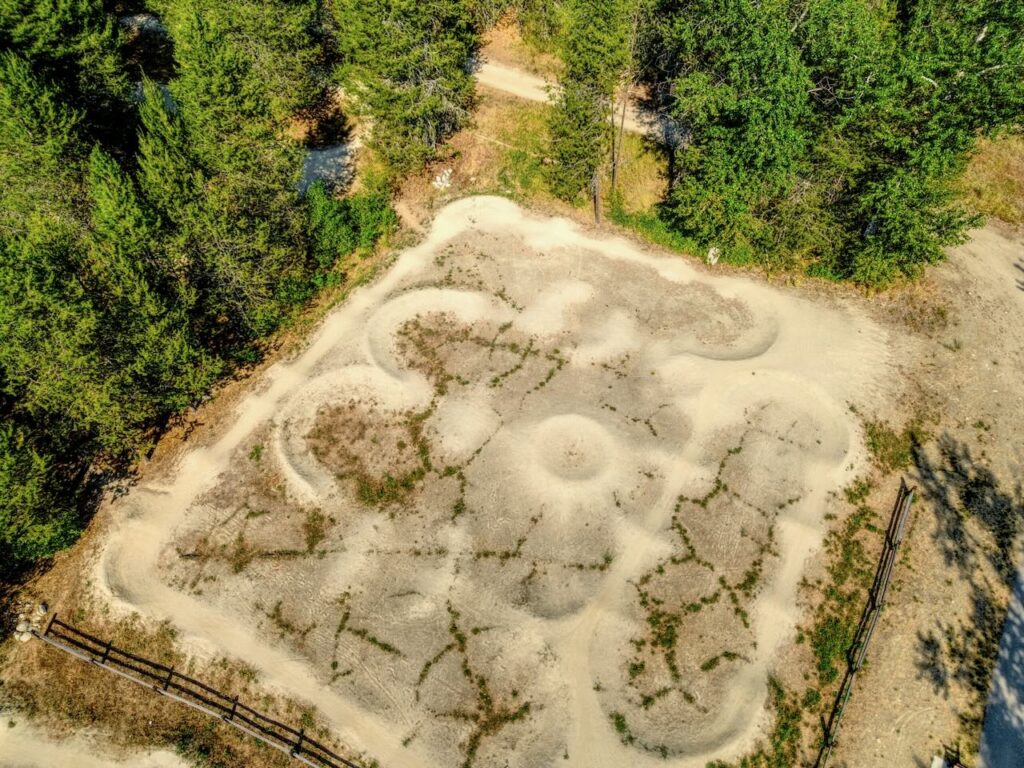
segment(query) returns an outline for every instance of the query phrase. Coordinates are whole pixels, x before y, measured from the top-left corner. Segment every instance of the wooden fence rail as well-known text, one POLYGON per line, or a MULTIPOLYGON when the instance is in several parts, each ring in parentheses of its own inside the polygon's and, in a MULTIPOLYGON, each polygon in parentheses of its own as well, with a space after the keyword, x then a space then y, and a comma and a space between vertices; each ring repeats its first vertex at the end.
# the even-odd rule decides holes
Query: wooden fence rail
POLYGON ((216 718, 314 768, 362 768, 356 763, 338 755, 307 736, 303 729, 297 729, 275 720, 201 682, 163 665, 125 651, 84 632, 60 620, 55 612, 42 632, 34 632, 35 636, 49 645, 77 658, 102 668, 162 695, 216 718))
POLYGON ((814 768, 825 768, 836 742, 839 728, 858 673, 864 663, 868 647, 877 625, 884 603, 900 545, 902 542, 910 509, 916 492, 901 479, 899 492, 888 527, 875 577, 854 640, 847 653, 847 670, 825 727, 822 744, 814 768))

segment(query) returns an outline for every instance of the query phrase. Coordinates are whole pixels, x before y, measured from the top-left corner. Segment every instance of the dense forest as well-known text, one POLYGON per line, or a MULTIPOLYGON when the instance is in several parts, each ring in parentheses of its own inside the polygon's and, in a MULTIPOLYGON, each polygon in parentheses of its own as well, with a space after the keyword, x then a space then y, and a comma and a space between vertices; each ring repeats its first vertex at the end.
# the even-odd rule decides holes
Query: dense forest
POLYGON ((10 570, 42 558, 73 541, 83 523, 91 477, 125 468, 146 452, 167 420, 199 401, 219 377, 256 358, 258 345, 324 286, 341 281, 355 254, 367 252, 394 224, 389 199, 394 182, 434 159, 450 135, 471 123, 475 98, 473 72, 484 32, 511 13, 531 45, 559 56, 565 68, 550 119, 550 189, 567 200, 601 200, 627 194, 614 180, 621 143, 612 118, 623 92, 641 92, 666 154, 670 180, 658 213, 665 225, 701 248, 718 248, 724 259, 875 285, 918 274, 976 221, 958 204, 955 185, 979 138, 1018 128, 1024 114, 1024 4, 1016 0, 260 0, 153 0, 146 6, 98 0, 0 0, 0 561, 10 570), (370 127, 368 144, 380 162, 350 190, 299 186, 304 148, 290 127, 325 108, 340 91, 347 111, 370 127), (601 171, 611 167, 611 190, 600 190, 601 171))

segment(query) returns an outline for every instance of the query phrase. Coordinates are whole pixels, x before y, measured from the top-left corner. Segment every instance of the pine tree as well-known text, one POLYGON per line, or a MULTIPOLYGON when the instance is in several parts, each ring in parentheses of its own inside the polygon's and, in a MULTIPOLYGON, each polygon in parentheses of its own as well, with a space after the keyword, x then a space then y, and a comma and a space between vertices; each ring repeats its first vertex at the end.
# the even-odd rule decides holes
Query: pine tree
POLYGON ((138 404, 131 416, 140 423, 149 422, 193 404, 214 379, 220 368, 218 361, 201 351, 192 336, 189 314, 191 295, 157 249, 158 232, 155 219, 137 195, 133 182, 108 155, 94 148, 89 165, 89 188, 92 201, 87 286, 100 314, 101 349, 114 366, 132 378, 133 397, 138 404))
POLYGON ((668 39, 661 45, 676 54, 671 64, 673 116, 677 123, 690 127, 691 139, 681 159, 681 173, 666 202, 674 225, 706 245, 719 247, 738 261, 748 259, 767 246, 773 207, 791 192, 808 149, 804 123, 809 111, 810 81, 792 37, 786 3, 781 0, 695 0, 680 3, 669 1, 654 13, 669 14, 661 29, 668 39))
POLYGON ((54 84, 73 107, 87 114, 89 118, 83 125, 95 136, 117 141, 131 133, 123 131, 131 116, 129 107, 130 87, 120 55, 120 35, 114 18, 105 11, 102 0, 0 0, 0 44, 30 60, 40 75, 54 84))
POLYGON ((467 123, 474 100, 475 85, 469 66, 479 46, 479 38, 464 0, 338 0, 334 5, 335 33, 343 63, 338 74, 347 92, 373 120, 372 144, 398 170, 416 169, 434 155, 442 141, 467 123))
POLYGON ((574 8, 564 52, 565 70, 560 86, 558 98, 550 120, 554 164, 551 175, 552 188, 559 197, 573 200, 585 186, 591 191, 596 219, 600 217, 600 197, 598 169, 611 141, 613 98, 618 80, 628 63, 629 56, 628 35, 631 13, 624 0, 580 0, 574 8))
POLYGON ((81 115, 63 104, 57 92, 35 75, 28 61, 10 52, 0 53, 0 230, 8 235, 22 233, 28 216, 51 216, 62 219, 68 226, 79 187, 77 176, 81 165, 82 153, 78 134, 81 115))
POLYGON ((300 166, 300 148, 280 135, 280 125, 272 113, 266 88, 254 71, 252 62, 228 32, 198 12, 176 14, 172 25, 179 75, 169 88, 174 104, 169 107, 151 86, 142 110, 143 134, 140 143, 141 188, 158 213, 174 224, 168 242, 170 260, 184 266, 197 296, 198 325, 226 339, 244 340, 266 332, 275 325, 289 296, 278 293, 281 286, 301 282, 309 271, 304 240, 304 223, 295 182, 300 166))
POLYGON ((50 555, 71 543, 77 534, 77 524, 72 505, 58 491, 59 483, 55 482, 53 463, 34 449, 25 430, 10 423, 0 423, 0 579, 11 574, 17 567, 50 555))

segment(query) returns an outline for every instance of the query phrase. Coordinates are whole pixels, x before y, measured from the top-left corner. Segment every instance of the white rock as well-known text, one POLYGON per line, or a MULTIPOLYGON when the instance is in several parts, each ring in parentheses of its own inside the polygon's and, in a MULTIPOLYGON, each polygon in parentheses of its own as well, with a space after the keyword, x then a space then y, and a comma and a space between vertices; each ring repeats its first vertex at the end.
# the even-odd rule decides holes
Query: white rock
POLYGON ((447 190, 451 185, 452 169, 446 169, 436 176, 432 183, 434 187, 440 190, 447 190))

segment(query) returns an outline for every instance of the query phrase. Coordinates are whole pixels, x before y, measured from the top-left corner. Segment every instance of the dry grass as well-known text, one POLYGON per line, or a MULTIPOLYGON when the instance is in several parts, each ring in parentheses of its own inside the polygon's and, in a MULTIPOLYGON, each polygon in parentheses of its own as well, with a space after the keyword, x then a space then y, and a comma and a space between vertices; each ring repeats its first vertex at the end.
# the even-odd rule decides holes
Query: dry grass
POLYGON ((969 204, 981 214, 999 219, 1012 224, 1024 224, 1024 135, 1017 133, 993 140, 983 139, 962 180, 964 194, 969 204))
POLYGON ((489 30, 484 37, 483 58, 493 61, 518 67, 539 76, 557 78, 563 70, 563 63, 558 57, 548 52, 541 51, 522 39, 517 23, 513 15, 511 13, 489 30))
MULTIPOLYGON (((652 146, 650 140, 635 134, 626 133, 624 137, 618 173, 618 186, 621 193, 621 208, 627 213, 643 213, 651 211, 664 197, 667 183, 667 162, 664 156, 652 146)), ((610 180, 610 167, 605 167, 603 184, 607 198, 611 191, 610 180)))

